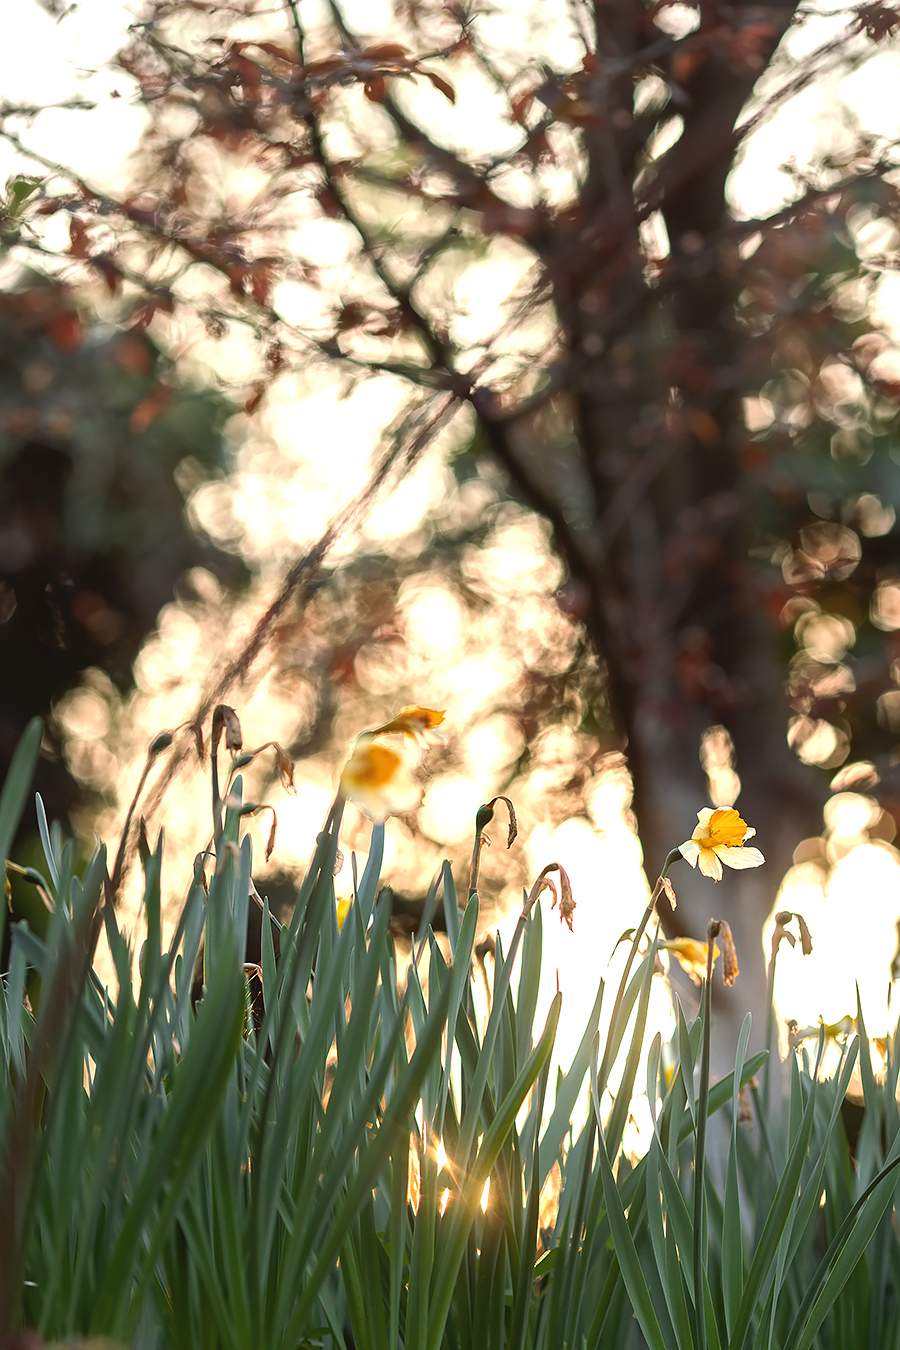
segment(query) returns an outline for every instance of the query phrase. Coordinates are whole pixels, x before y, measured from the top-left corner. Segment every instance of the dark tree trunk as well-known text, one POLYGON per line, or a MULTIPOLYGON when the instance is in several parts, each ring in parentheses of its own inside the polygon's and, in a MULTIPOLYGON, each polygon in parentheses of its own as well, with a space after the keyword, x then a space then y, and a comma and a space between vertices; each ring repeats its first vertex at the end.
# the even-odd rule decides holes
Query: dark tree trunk
MULTIPOLYGON (((732 736, 741 789, 738 805, 768 860, 765 869, 727 873, 719 889, 685 864, 673 872, 679 911, 662 916, 670 932, 703 937, 710 916, 727 919, 735 935, 743 975, 733 990, 719 993, 719 1067, 727 1067, 745 1011, 754 1011, 754 1043, 763 1037, 766 980, 760 933, 798 840, 821 830, 822 776, 801 766, 787 743, 784 671, 777 654, 778 637, 748 555, 756 502, 740 466, 747 439, 742 412, 744 338, 736 315, 740 284, 733 256, 720 247, 729 221, 724 189, 737 144, 733 128, 760 71, 737 68, 710 39, 683 88, 684 131, 638 194, 665 222, 678 284, 652 289, 645 277, 635 193, 647 131, 631 114, 633 84, 629 73, 615 92, 620 102, 607 122, 584 133, 589 159, 582 199, 567 233, 557 230, 541 251, 570 347, 580 471, 593 493, 594 523, 580 533, 556 517, 556 544, 590 597, 586 621, 608 672, 612 709, 625 737, 648 879, 653 882, 668 851, 689 837, 709 796, 699 750, 706 729, 721 723, 732 736)), ((597 8, 598 52, 609 59, 629 57, 648 40, 634 16, 644 11, 625 1, 597 8)), ((725 20, 704 8, 702 31, 726 22, 737 32, 743 17, 739 6, 725 20)), ((767 62, 794 9, 788 3, 762 59, 767 62)), ((504 458, 515 478, 515 458, 504 458)))

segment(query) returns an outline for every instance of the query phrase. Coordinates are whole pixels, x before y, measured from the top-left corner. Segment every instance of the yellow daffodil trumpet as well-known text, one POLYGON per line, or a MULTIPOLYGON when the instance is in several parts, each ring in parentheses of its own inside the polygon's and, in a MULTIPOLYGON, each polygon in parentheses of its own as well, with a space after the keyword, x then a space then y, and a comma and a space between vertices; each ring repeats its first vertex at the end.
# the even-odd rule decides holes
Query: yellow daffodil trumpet
POLYGON ((755 868, 766 861, 758 848, 745 846, 747 840, 755 836, 755 830, 749 827, 734 808, 721 809, 704 808, 698 812, 698 824, 689 840, 681 845, 678 851, 692 867, 698 867, 703 874, 717 881, 723 877, 722 864, 734 869, 755 868))

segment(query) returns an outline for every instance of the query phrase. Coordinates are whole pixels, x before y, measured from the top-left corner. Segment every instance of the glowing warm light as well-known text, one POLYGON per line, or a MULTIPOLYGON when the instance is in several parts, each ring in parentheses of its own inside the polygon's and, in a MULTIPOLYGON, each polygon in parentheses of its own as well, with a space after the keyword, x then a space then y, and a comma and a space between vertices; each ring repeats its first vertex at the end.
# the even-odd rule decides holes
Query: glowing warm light
POLYGON ((407 1191, 408 1203, 415 1213, 418 1213, 421 1191, 421 1176, 418 1152, 414 1138, 408 1154, 408 1180, 407 1191))
MULTIPOLYGON (((166 606, 135 665, 136 691, 125 699, 96 671, 56 709, 73 772, 109 804, 80 823, 83 836, 116 837, 149 740, 165 726, 176 726, 199 701, 205 681, 271 597, 268 587, 364 478, 380 428, 396 414, 407 395, 403 381, 381 374, 339 399, 338 377, 276 382, 255 425, 238 416, 229 427, 237 470, 229 480, 198 487, 188 504, 191 517, 263 574, 231 613, 211 580, 199 603, 166 606)), ((448 506, 467 527, 495 510, 485 547, 469 549, 464 564, 466 586, 487 605, 472 611, 437 577, 402 588, 397 623, 407 646, 362 648, 351 663, 357 687, 341 701, 342 735, 375 723, 385 712, 349 724, 357 701, 395 695, 399 687, 453 708, 463 759, 431 780, 417 823, 426 840, 392 820, 384 875, 418 884, 437 859, 428 842, 453 845, 469 835, 475 806, 491 797, 524 745, 520 724, 506 713, 525 672, 552 673, 568 656, 577 631, 552 601, 562 570, 549 550, 547 525, 512 504, 498 506, 490 481, 478 477, 448 506)), ((531 877, 553 858, 564 863, 579 899, 579 942, 566 942, 555 924, 545 930, 538 1022, 558 984, 565 994, 555 1059, 566 1066, 594 998, 598 973, 623 927, 636 921, 647 899, 638 843, 628 823, 630 785, 621 761, 598 772, 585 791, 590 820, 554 816, 546 804, 597 747, 567 725, 534 740, 529 771, 516 783, 516 806, 533 827, 524 849, 531 877)), ((854 979, 859 979, 870 1030, 886 1025, 885 993, 895 938, 898 855, 886 844, 864 842, 877 808, 860 794, 839 793, 826 805, 828 883, 820 866, 792 868, 778 902, 806 913, 817 944, 811 959, 782 946, 775 990, 781 1010, 804 1023, 855 1011, 854 979)), ((35 6, 15 6, 1 81, 7 99, 31 102, 130 84, 121 69, 76 86, 72 60, 85 69, 100 66, 120 42, 132 17, 118 0, 105 0, 57 22, 35 6), (40 52, 40 59, 22 64, 22 51, 40 52)), ((796 160, 812 153, 816 112, 835 91, 826 85, 805 92, 751 138, 728 191, 749 217, 777 207, 795 179, 778 169, 788 142, 796 160)), ((26 132, 31 144, 89 174, 112 174, 144 118, 125 97, 92 113, 45 112, 26 132)), ((450 284, 465 311, 451 320, 456 338, 474 346, 501 320, 531 261, 524 246, 497 237, 471 267, 456 268, 450 284)), ((498 151, 519 135, 496 92, 471 65, 458 81, 459 101, 451 107, 424 82, 399 90, 398 98, 423 102, 445 144, 498 151)), ((364 541, 400 540, 451 499, 449 457, 471 434, 471 414, 466 410, 446 429, 430 456, 366 522, 364 541)), ((273 866, 300 874, 333 794, 334 755, 304 759, 295 798, 278 797, 279 837, 273 866)), ((162 808, 167 831, 166 909, 171 917, 181 900, 186 868, 209 824, 207 769, 192 763, 178 781, 176 810, 162 808)), ((243 726, 288 744, 303 741, 315 715, 317 693, 299 678, 285 688, 277 670, 240 695, 243 726)), ((582 55, 569 24, 529 24, 544 7, 531 0, 482 16, 483 29, 496 42, 516 42, 558 71, 577 68, 582 55)), ((881 123, 893 135, 895 59, 879 52, 846 77, 841 88, 864 112, 863 127, 881 123)), ((350 268, 351 234, 334 222, 297 222, 297 255, 343 272, 350 268)), ((799 717, 790 731, 799 756, 811 764, 836 766, 849 751, 846 735, 828 722, 799 717)), ((808 657, 836 663, 854 639, 853 624, 815 611, 796 629, 808 657)), ((248 349, 235 337, 223 343, 199 342, 182 369, 243 379, 248 349)), ((714 807, 731 805, 739 785, 719 729, 710 729, 705 760, 714 807)), ((810 558, 843 557, 853 532, 829 524, 801 541, 810 558)), ((886 632, 900 628, 900 584, 886 579, 876 593, 871 621, 886 632)), ((322 301, 311 289, 289 283, 275 297, 285 315, 306 323, 322 301)), ((750 832, 706 846, 694 833, 698 856, 731 864, 758 851, 742 847, 750 832)), ((858 501, 858 530, 875 536, 890 527, 891 509, 870 495, 858 501)), ((369 32, 395 22, 391 5, 353 0, 359 23, 369 32)), ((648 1032, 671 1029, 672 1013, 665 987, 654 981, 648 1032)), ((383 774, 412 806, 420 789, 377 754, 383 774)), ((322 660, 312 628, 298 636, 294 667, 322 660)), ((571 184, 563 167, 548 185, 548 200, 564 200, 571 184)), ((410 1149, 410 1203, 418 1208, 420 1183, 417 1149, 410 1149)), ((815 21, 787 37, 786 46, 809 40, 815 21)), ((0 179, 21 167, 4 147, 0 179)), ((511 909, 522 894, 512 880, 503 899, 511 909)), ((336 556, 358 548, 360 536, 350 533, 336 556)), ((851 373, 832 367, 833 392, 851 373)), ((896 324, 897 304, 885 305, 885 322, 896 324)), ((693 15, 679 4, 668 15, 693 15)), ((881 285, 882 303, 896 280, 881 285)), ((761 397, 754 412, 769 416, 761 397)))
POLYGON ((442 1140, 439 1140, 436 1152, 436 1160, 439 1173, 447 1164, 448 1160, 445 1148, 442 1140))
POLYGON ((490 1176, 485 1181, 480 1200, 480 1205, 482 1213, 486 1213, 488 1207, 490 1192, 490 1176))
MULTIPOLYGON (((782 943, 776 963, 775 998, 781 1017, 795 1019, 802 1027, 817 1023, 819 1017, 834 1025, 847 1015, 855 1016, 857 984, 869 1035, 874 1036, 893 1030, 897 1009, 891 1015, 889 1001, 891 985, 890 962, 897 945, 897 892, 900 885, 900 860, 895 849, 881 841, 861 843, 858 834, 853 842, 844 836, 849 848, 841 857, 840 836, 830 836, 827 848, 837 860, 828 878, 820 864, 803 862, 789 871, 774 909, 792 908, 804 915, 813 936, 813 953, 808 957, 782 943)), ((773 924, 771 918, 764 932, 764 943, 770 943, 773 924)), ((854 816, 843 817, 851 824, 860 823, 854 807, 854 816)))

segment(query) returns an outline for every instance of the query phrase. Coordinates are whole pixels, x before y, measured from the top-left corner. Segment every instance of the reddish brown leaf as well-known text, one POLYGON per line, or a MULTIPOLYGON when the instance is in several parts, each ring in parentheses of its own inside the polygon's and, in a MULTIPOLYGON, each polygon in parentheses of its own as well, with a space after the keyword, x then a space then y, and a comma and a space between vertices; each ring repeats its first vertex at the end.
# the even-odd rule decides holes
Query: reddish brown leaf
POLYGON ((315 197, 324 214, 331 219, 340 219, 343 215, 342 207, 335 194, 330 187, 324 186, 317 190, 315 197))
POLYGON ((511 113, 514 121, 520 124, 524 124, 527 115, 533 105, 535 94, 535 90, 530 88, 514 97, 511 101, 511 113))
POLYGON ((84 223, 77 217, 73 216, 70 221, 70 236, 69 251, 70 255, 78 259, 86 259, 88 251, 88 244, 87 229, 84 223))
POLYGON ((357 55, 357 60, 382 63, 405 64, 410 63, 410 54, 407 48, 400 44, 389 43, 375 44, 361 50, 357 55))
POLYGON ((257 304, 264 306, 268 305, 270 296, 270 289, 273 277, 273 269, 272 264, 269 260, 263 259, 252 263, 250 270, 250 288, 253 298, 257 304))
POLYGON ((417 73, 426 77, 432 84, 437 89, 450 101, 450 103, 455 105, 456 101, 456 92, 454 86, 448 81, 440 75, 433 71, 425 68, 419 68, 417 73))
POLYGON ((332 74, 348 71, 349 67, 346 58, 338 56, 310 63, 301 68, 300 75, 304 78, 322 78, 332 74))
POLYGON ((251 416, 256 413, 261 405, 268 387, 265 382, 259 382, 253 386, 252 392, 243 405, 243 410, 246 415, 251 416))
POLYGON ((297 59, 297 55, 286 48, 276 43, 269 41, 257 41, 252 44, 258 49, 280 60, 292 65, 296 63, 297 59))
POLYGON ((385 81, 380 75, 365 82, 364 87, 364 92, 367 99, 372 102, 377 103, 382 103, 386 95, 386 88, 385 81))
POLYGON ((236 72, 240 85, 246 99, 251 102, 257 102, 260 94, 262 73, 260 66, 255 62, 242 55, 235 55, 231 62, 232 69, 236 72))
POLYGON ((93 256, 90 261, 92 265, 102 276, 111 295, 116 295, 121 288, 122 274, 110 254, 102 253, 93 256))

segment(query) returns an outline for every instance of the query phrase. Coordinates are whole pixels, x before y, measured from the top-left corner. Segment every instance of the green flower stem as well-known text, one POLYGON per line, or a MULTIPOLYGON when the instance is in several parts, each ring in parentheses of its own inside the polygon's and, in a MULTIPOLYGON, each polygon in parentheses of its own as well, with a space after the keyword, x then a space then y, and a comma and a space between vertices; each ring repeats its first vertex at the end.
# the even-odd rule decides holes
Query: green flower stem
POLYGON ((672 864, 682 858, 681 851, 677 848, 670 851, 666 858, 639 926, 635 930, 626 964, 621 978, 610 1025, 610 1030, 598 1076, 598 1092, 602 1094, 612 1065, 610 1061, 611 1048, 615 1042, 614 1032, 632 968, 639 944, 655 909, 665 879, 672 864))
POLYGON ((710 1078, 711 1016, 711 986, 715 932, 711 923, 707 938, 707 967, 702 1004, 703 1027, 695 1145, 694 1174, 693 1259, 695 1309, 698 1329, 698 1347, 705 1347, 706 1341, 704 1295, 703 1236, 705 1220, 705 1157, 710 1078))

